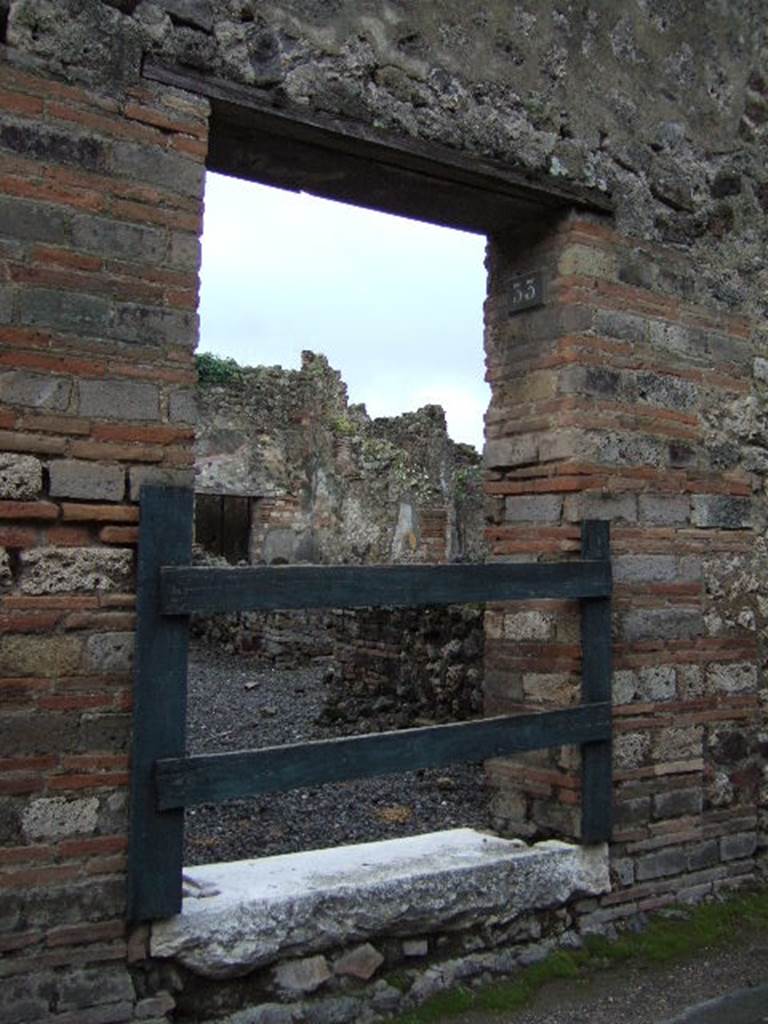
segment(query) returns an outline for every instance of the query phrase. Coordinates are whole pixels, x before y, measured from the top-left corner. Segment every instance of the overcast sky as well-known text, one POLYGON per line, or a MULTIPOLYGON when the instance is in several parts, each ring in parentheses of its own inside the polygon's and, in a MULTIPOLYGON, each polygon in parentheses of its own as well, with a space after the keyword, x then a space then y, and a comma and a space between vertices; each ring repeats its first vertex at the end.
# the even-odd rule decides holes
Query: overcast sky
POLYGON ((482 420, 490 392, 483 381, 482 306, 485 295, 484 238, 208 173, 203 241, 200 351, 234 357, 240 364, 298 367, 302 349, 324 353, 348 385, 350 402, 364 402, 371 416, 395 415, 434 402, 445 407, 451 437, 482 447, 482 420))

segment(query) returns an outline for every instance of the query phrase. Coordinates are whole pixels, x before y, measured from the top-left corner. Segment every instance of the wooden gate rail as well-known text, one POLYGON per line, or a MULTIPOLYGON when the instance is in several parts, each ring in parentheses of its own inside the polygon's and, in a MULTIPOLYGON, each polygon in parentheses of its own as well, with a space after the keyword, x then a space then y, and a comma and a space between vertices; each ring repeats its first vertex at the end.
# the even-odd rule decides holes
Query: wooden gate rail
POLYGON ((582 527, 582 560, 568 563, 413 566, 294 566, 211 569, 190 567, 193 493, 176 488, 144 487, 141 494, 137 604, 128 915, 134 921, 166 917, 180 911, 184 807, 305 786, 485 759, 566 744, 582 745, 582 839, 589 844, 611 838, 611 571, 608 522, 588 521, 582 527), (566 709, 220 754, 185 756, 186 681, 189 614, 243 610, 333 607, 408 606, 545 598, 578 598, 581 604, 582 704, 566 709))

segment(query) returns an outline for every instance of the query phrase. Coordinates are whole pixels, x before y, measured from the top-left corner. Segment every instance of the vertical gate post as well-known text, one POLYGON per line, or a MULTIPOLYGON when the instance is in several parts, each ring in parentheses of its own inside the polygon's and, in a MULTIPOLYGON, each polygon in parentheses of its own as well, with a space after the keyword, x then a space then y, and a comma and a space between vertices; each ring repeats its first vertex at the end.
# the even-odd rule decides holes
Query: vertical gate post
MULTIPOLYGON (((610 597, 581 599, 582 680, 581 695, 583 703, 612 702, 611 601, 610 597)), ((582 744, 582 811, 581 838, 584 843, 604 842, 610 839, 612 824, 612 745, 610 740, 582 744)), ((589 520, 582 523, 582 559, 610 559, 610 524, 606 521, 589 520)))
POLYGON ((131 801, 128 870, 128 917, 132 922, 167 917, 180 912, 184 810, 157 811, 154 777, 154 762, 161 757, 183 756, 185 749, 187 681, 188 615, 164 616, 160 613, 160 565, 188 564, 191 559, 193 495, 188 489, 145 486, 141 489, 138 569, 137 574, 137 619, 134 677, 131 801))

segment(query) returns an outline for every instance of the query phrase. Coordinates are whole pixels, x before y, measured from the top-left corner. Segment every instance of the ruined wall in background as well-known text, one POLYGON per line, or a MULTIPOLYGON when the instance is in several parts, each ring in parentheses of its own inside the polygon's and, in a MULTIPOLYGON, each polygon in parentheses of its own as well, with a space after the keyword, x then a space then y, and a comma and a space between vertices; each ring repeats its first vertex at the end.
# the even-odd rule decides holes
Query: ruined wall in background
MULTIPOLYGON (((344 382, 323 356, 304 351, 300 370, 265 367, 243 368, 201 356, 196 451, 196 491, 251 497, 250 562, 255 563, 359 564, 417 562, 482 561, 485 555, 483 475, 479 455, 468 445, 456 444, 448 438, 443 410, 435 405, 395 417, 370 420, 363 406, 349 406, 344 382)), ((326 662, 329 691, 327 718, 346 731, 413 725, 419 719, 448 720, 465 718, 482 711, 483 614, 481 607, 416 609, 357 609, 330 613, 313 611, 233 614, 196 619, 193 632, 210 644, 254 655, 269 663, 294 666, 312 660, 326 662)), ((200 551, 200 563, 212 560, 200 551)))
MULTIPOLYGON (((174 1005, 170 976, 146 958, 145 934, 124 927, 126 745, 130 729, 131 559, 140 479, 178 479, 192 462, 189 414, 200 201, 209 107, 196 96, 141 79, 146 58, 254 87, 260 102, 296 116, 334 117, 338 125, 496 161, 538 182, 560 182, 612 197, 612 217, 571 216, 493 241, 486 341, 493 394, 487 455, 493 522, 489 535, 495 558, 569 558, 585 514, 611 517, 618 563, 616 769, 619 827, 612 856, 615 893, 568 909, 570 928, 601 928, 679 898, 697 898, 753 879, 765 861, 768 809, 765 779, 765 450, 768 61, 764 0, 621 0, 603 5, 444 1, 432 4, 298 0, 6 0, 1 6, 0 340, 2 344, 2 583, 3 794, 0 798, 3 1010, 13 1022, 163 1021, 174 1005), (546 307, 520 317, 507 317, 510 274, 539 266, 545 273, 546 307)), ((571 700, 579 649, 571 610, 549 606, 493 610, 486 637, 489 708, 571 700)), ((561 754, 552 762, 495 768, 517 785, 498 812, 508 824, 570 832, 578 805, 578 766, 561 754)), ((330 995, 326 1015, 359 1020, 357 999, 330 995)), ((433 971, 421 986, 407 967, 413 1000, 455 973, 433 971)), ((303 1018, 338 981, 330 978, 304 1001, 303 1018)), ((393 951, 383 969, 403 966, 393 951)))
POLYGON ((252 497, 250 560, 253 564, 297 563, 356 564, 482 560, 484 516, 479 455, 468 445, 456 444, 448 437, 443 410, 435 405, 391 418, 370 419, 363 406, 348 404, 346 385, 324 356, 303 352, 301 368, 222 366, 225 382, 203 373, 198 391, 195 491, 252 497))

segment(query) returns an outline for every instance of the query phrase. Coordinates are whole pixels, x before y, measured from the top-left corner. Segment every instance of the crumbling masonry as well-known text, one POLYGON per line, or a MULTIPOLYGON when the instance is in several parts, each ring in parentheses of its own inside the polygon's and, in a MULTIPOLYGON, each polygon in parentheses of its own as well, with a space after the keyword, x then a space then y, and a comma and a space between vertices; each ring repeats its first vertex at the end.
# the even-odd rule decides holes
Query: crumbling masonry
MULTIPOLYGON (((766 314, 768 47, 763 0, 683 4, 673 0, 619 0, 607 5, 516 3, 274 0, 2 0, 0 71, 0 422, 1 608, 0 1021, 61 1024, 210 1019, 248 1001, 288 999, 280 979, 310 978, 297 992, 337 1000, 323 1019, 365 1020, 354 984, 329 952, 290 975, 266 965, 255 983, 212 982, 197 1003, 186 996, 189 976, 147 956, 147 928, 127 929, 124 909, 137 497, 143 481, 190 482, 192 461, 195 315, 204 167, 484 232, 489 238, 485 345, 492 398, 485 431, 490 557, 564 559, 577 549, 583 517, 610 517, 617 574, 615 626, 615 809, 611 891, 482 940, 498 946, 491 961, 423 935, 410 946, 411 964, 452 956, 466 974, 516 963, 515 944, 540 934, 550 944, 666 904, 723 891, 755 878, 764 867, 767 837, 765 644, 768 361, 766 314), (544 304, 509 314, 518 274, 541 271, 544 304)), ((572 607, 545 604, 489 609, 486 616, 486 710, 557 705, 573 700, 580 646, 572 607)), ((576 836, 579 778, 571 750, 492 768, 499 810, 511 831, 576 836)), ((310 999, 292 1018, 284 1004, 252 1020, 311 1019, 310 999)), ((375 968, 370 978, 381 1011, 397 1001, 375 968)), ((456 974, 445 968, 412 985, 414 999, 456 974)), ((399 940, 391 941, 380 973, 398 964, 399 940)))

